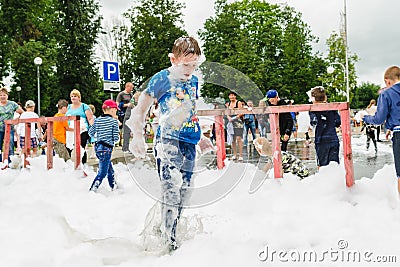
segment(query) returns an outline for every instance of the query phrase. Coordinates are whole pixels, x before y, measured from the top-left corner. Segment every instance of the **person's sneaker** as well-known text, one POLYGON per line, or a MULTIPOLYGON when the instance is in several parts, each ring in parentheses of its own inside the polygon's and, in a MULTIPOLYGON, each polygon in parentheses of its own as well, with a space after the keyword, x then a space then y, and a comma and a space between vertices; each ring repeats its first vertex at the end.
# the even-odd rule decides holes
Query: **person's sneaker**
POLYGON ((239 156, 238 161, 243 161, 243 157, 240 157, 239 156))
POLYGON ((232 156, 232 158, 230 159, 235 160, 238 158, 235 156, 236 155, 232 156))
POLYGON ((100 185, 100 182, 99 181, 95 181, 89 190, 90 191, 97 192, 98 189, 100 185))
POLYGON ((176 241, 172 241, 172 239, 169 244, 169 252, 172 252, 178 249, 179 247, 176 241))

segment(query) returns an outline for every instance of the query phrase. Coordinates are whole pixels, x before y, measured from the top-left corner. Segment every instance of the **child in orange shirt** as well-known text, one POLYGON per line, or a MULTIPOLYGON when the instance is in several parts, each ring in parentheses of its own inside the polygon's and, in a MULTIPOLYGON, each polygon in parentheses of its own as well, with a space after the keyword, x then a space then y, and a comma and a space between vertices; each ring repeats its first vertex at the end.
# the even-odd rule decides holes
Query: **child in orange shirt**
MULTIPOLYGON (((58 154, 61 159, 62 157, 65 161, 71 158, 66 148, 66 131, 73 131, 73 129, 68 126, 68 121, 56 121, 54 122, 53 131, 53 137, 54 137, 53 141, 54 151, 58 154)), ((65 116, 66 113, 68 108, 68 104, 67 100, 63 99, 59 100, 57 105, 58 109, 58 113, 55 114, 54 117, 58 117, 65 116)))

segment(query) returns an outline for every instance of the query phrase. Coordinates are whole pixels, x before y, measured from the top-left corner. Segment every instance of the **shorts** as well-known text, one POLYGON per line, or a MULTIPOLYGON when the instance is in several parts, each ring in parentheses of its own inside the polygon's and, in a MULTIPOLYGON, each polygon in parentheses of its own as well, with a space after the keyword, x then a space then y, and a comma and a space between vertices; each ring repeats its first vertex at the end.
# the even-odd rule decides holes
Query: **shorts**
POLYGON ((340 146, 339 142, 334 142, 332 143, 321 143, 315 144, 316 151, 317 157, 317 165, 321 167, 321 166, 325 166, 329 165, 330 162, 333 161, 337 162, 339 165, 339 150, 340 146))
POLYGON ((242 128, 234 128, 234 137, 238 136, 243 137, 243 133, 244 129, 242 128))
MULTIPOLYGON (((37 148, 38 146, 37 138, 36 137, 32 137, 34 138, 31 138, 31 148, 37 148)), ((21 136, 20 137, 20 147, 23 148, 25 147, 25 137, 21 136)))

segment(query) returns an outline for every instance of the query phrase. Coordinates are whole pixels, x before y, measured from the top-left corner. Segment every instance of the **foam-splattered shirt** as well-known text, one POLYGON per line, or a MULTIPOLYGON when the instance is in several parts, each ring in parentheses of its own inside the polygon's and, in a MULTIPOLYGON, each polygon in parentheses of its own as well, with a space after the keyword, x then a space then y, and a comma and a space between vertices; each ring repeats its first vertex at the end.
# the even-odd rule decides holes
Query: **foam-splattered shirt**
POLYGON ((198 99, 198 78, 194 75, 187 81, 174 80, 174 79, 167 68, 154 75, 150 80, 144 92, 149 95, 158 100, 160 113, 160 120, 157 132, 157 138, 166 138, 190 143, 197 144, 201 136, 201 132, 196 113, 196 105, 195 100, 198 99))

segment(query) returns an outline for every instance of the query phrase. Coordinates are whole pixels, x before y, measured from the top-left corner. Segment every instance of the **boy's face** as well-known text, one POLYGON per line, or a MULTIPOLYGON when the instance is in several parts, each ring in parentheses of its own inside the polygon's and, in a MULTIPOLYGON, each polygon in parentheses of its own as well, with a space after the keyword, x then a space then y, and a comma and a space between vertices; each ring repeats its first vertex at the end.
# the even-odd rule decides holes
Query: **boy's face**
POLYGON ((61 114, 66 114, 66 113, 68 109, 68 107, 64 106, 66 107, 62 107, 60 110, 59 108, 59 111, 61 114))
POLYGON ((193 73, 198 66, 199 62, 199 55, 194 54, 190 54, 185 56, 176 57, 173 53, 170 57, 170 59, 172 66, 173 75, 178 77, 181 81, 186 81, 190 79, 193 73))
POLYGON ((271 104, 273 105, 277 105, 279 101, 279 96, 275 96, 277 97, 271 98, 268 99, 271 104))

